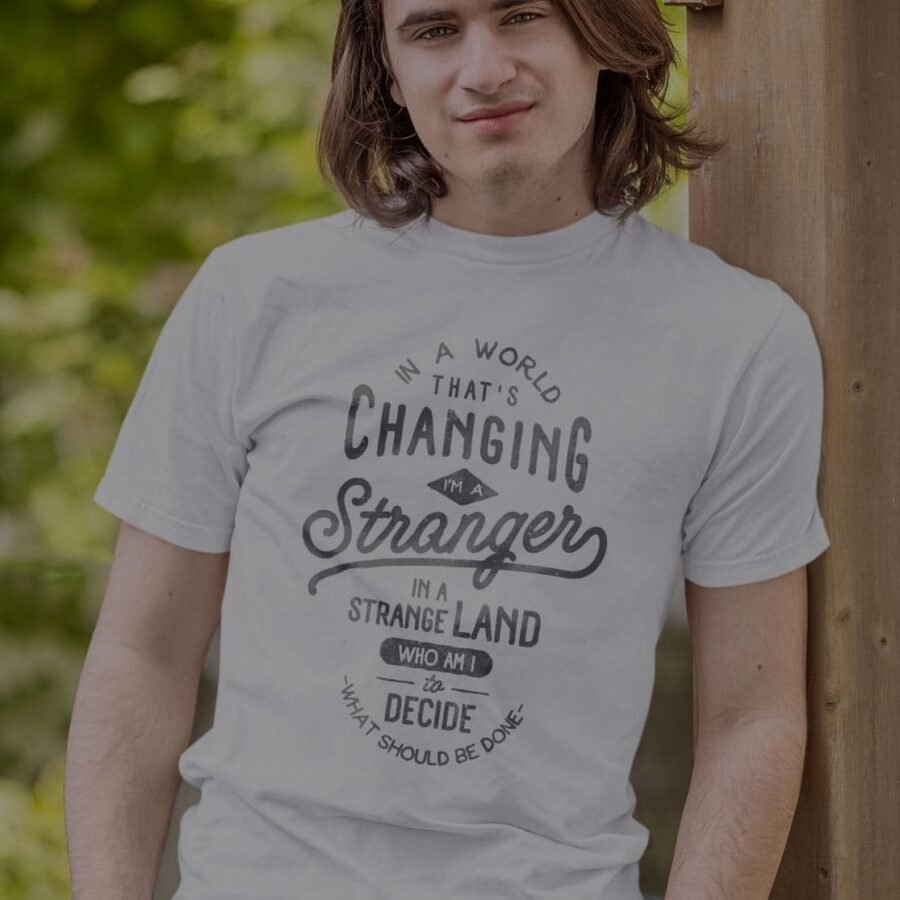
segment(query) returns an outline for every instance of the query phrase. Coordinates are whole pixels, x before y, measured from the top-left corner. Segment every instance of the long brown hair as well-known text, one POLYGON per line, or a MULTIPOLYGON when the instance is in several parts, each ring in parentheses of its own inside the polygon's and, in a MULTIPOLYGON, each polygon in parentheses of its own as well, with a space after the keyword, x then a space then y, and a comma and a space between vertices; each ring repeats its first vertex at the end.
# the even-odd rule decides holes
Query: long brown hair
MULTIPOLYGON (((640 210, 676 179, 679 170, 694 170, 728 143, 704 137, 692 121, 680 128, 672 123, 681 112, 664 101, 671 68, 679 58, 656 0, 555 0, 556 5, 593 58, 609 68, 599 72, 593 144, 595 166, 594 207, 605 214, 624 204, 621 220, 640 210), (675 110, 667 115, 656 104, 675 110)), ((440 165, 432 158, 416 134, 406 107, 396 104, 390 94, 392 75, 385 44, 381 0, 341 0, 331 67, 332 82, 317 135, 317 161, 321 176, 341 193, 351 208, 387 227, 398 227, 432 211, 432 198, 445 196, 447 189, 440 165)))

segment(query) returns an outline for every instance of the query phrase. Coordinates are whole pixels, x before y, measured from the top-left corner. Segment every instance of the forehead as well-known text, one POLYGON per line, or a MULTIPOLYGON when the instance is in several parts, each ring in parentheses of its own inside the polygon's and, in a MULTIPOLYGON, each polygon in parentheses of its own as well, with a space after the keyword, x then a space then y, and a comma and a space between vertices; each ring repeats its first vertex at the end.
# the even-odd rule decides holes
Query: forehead
MULTIPOLYGON (((535 0, 381 0, 385 22, 390 30, 402 33, 414 26, 437 20, 443 21, 468 18, 476 15, 503 11, 527 4, 535 5, 535 0)), ((537 5, 545 5, 550 0, 537 0, 537 5)))

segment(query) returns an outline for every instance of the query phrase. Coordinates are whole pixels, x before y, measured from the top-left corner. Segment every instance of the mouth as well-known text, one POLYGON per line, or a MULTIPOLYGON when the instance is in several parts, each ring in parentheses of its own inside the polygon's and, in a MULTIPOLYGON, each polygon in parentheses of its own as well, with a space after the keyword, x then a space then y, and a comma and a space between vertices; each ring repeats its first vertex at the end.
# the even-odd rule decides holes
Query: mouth
POLYGON ((460 120, 462 124, 474 128, 477 132, 490 134, 503 132, 519 124, 528 114, 535 104, 530 106, 501 115, 480 117, 471 119, 460 120))

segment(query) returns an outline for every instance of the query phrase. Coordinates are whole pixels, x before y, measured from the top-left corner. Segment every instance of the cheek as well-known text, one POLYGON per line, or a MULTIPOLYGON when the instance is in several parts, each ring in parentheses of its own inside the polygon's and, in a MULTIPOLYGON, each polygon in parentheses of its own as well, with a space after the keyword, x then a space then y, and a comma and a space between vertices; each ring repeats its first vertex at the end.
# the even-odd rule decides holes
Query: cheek
POLYGON ((573 73, 569 84, 575 86, 566 94, 567 114, 570 119, 577 119, 584 124, 588 122, 595 109, 597 96, 596 77, 591 70, 581 70, 573 73))
POLYGON ((412 115, 425 123, 432 122, 438 118, 440 106, 437 97, 436 89, 431 86, 425 78, 415 72, 409 72, 401 83, 406 86, 403 92, 404 100, 412 115))

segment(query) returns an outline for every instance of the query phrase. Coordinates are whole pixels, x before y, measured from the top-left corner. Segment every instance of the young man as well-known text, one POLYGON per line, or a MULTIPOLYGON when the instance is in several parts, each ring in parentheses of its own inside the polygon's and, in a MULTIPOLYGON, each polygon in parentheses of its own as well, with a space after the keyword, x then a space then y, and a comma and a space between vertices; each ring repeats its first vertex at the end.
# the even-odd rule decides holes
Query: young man
POLYGON ((338 214, 238 238, 212 251, 167 320, 119 436, 95 500, 125 522, 73 717, 67 780, 67 815, 75 900, 149 896, 179 771, 202 795, 181 821, 179 900, 500 900, 641 900, 637 870, 649 833, 636 819, 629 775, 651 697, 656 645, 678 577, 686 575, 698 690, 696 763, 666 900, 762 900, 769 894, 793 814, 805 747, 805 565, 830 546, 816 497, 822 418, 822 364, 809 318, 781 288, 631 214, 659 191, 675 151, 707 152, 713 147, 672 128, 650 102, 674 55, 653 0, 457 0, 438 12, 421 0, 349 1, 342 6, 321 154, 351 208, 338 214), (196 685, 210 636, 221 620, 219 689, 213 728, 187 749, 196 685))

